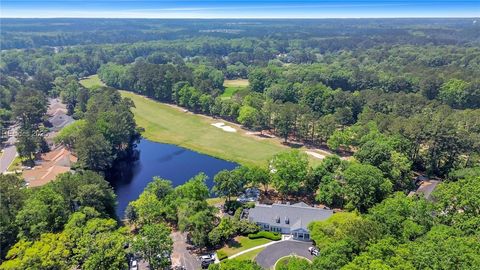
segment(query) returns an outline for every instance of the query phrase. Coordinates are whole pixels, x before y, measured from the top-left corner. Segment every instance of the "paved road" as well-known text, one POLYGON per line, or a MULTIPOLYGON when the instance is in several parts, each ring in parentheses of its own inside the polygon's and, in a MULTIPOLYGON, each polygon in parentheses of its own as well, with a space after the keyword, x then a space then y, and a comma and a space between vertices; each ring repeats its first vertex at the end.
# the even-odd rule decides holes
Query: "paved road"
POLYGON ((201 269, 201 265, 199 260, 195 254, 191 254, 188 248, 190 247, 187 242, 186 234, 176 231, 171 234, 172 239, 174 243, 173 246, 173 250, 171 258, 172 260, 172 266, 178 266, 182 265, 188 270, 194 270, 201 269))
POLYGON ((313 256, 308 252, 308 247, 312 246, 312 242, 305 242, 289 240, 288 241, 284 241, 267 246, 264 250, 257 255, 256 259, 257 263, 265 269, 271 269, 279 258, 286 256, 291 255, 296 255, 304 257, 312 260, 313 256))
MULTIPOLYGON (((0 157, 0 173, 2 173, 6 171, 11 163, 12 163, 16 156, 17 152, 15 145, 16 140, 14 136, 12 136, 4 143, 5 147, 2 149, 4 150, 1 156, 0 157)), ((16 129, 12 129, 11 132, 16 132, 16 129)))

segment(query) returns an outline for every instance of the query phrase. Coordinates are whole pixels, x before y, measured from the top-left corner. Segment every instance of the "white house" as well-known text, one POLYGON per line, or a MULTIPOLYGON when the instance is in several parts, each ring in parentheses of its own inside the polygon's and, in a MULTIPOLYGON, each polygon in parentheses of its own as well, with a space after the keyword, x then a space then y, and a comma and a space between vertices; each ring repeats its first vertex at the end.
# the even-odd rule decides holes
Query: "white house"
POLYGON ((248 220, 257 224, 264 230, 283 233, 281 234, 289 234, 293 236, 293 238, 300 240, 310 240, 310 234, 307 227, 312 221, 316 221, 325 220, 333 214, 333 211, 325 209, 312 207, 302 202, 293 205, 283 204, 274 204, 272 205, 258 204, 253 208, 248 210, 248 220))

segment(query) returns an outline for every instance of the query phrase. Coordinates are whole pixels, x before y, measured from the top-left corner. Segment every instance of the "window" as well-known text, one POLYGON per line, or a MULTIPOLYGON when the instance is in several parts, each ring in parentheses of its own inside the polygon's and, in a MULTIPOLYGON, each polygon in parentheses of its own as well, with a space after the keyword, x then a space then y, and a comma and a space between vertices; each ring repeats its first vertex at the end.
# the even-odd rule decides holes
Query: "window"
POLYGON ((280 223, 280 217, 278 215, 276 218, 276 223, 280 223))
POLYGON ((285 217, 285 224, 289 224, 289 218, 287 217, 285 217))

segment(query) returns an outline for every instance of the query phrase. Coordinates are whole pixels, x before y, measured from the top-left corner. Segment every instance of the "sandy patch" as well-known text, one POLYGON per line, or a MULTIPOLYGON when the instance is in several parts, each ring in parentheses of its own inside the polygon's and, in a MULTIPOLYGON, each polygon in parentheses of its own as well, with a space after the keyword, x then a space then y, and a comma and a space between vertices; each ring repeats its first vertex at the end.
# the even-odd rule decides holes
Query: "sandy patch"
POLYGON ((224 125, 226 124, 222 122, 218 122, 218 123, 211 124, 211 125, 221 129, 227 132, 236 132, 236 129, 231 127, 232 126, 224 125))
POLYGON ((326 156, 312 151, 305 151, 306 153, 316 158, 320 159, 324 159, 325 157, 326 156))

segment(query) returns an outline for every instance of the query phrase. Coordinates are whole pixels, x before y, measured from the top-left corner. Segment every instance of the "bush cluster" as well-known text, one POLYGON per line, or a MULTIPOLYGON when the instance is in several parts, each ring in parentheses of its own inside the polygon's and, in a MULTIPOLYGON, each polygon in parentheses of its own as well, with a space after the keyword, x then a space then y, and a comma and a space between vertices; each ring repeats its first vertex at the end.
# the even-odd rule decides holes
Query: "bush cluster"
POLYGON ((277 232, 261 231, 260 232, 248 235, 249 239, 255 239, 264 238, 269 239, 274 241, 278 241, 282 238, 280 233, 277 232))

